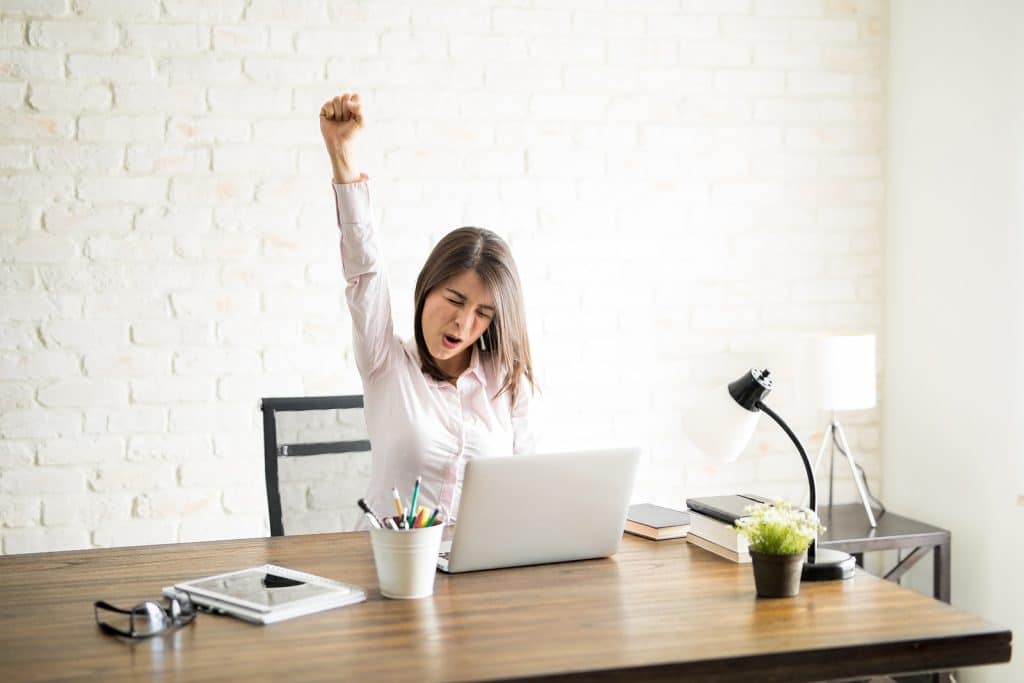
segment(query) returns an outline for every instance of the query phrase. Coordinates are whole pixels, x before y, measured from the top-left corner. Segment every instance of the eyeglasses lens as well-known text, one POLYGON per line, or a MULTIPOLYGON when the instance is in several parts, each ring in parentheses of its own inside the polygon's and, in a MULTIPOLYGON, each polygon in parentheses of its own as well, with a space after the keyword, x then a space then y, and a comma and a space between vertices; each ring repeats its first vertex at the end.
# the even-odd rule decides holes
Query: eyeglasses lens
POLYGON ((166 630, 173 625, 183 625, 192 621, 196 614, 195 608, 186 595, 169 599, 167 608, 154 601, 145 601, 128 610, 122 610, 102 601, 98 601, 96 607, 97 622, 122 635, 141 638, 155 635, 166 630))
POLYGON ((101 612, 97 610, 97 619, 100 623, 105 624, 122 634, 134 637, 146 637, 164 630, 170 624, 171 619, 160 605, 151 601, 145 601, 128 610, 105 609, 101 612))
POLYGON ((179 593, 177 596, 169 599, 169 612, 174 622, 179 624, 186 623, 196 616, 196 608, 185 593, 179 593))

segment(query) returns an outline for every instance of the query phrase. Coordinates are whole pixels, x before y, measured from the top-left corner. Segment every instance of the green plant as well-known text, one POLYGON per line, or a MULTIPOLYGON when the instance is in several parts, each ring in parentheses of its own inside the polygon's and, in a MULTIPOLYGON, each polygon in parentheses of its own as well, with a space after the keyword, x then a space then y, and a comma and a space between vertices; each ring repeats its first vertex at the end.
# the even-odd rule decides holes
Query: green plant
POLYGON ((745 511, 749 516, 736 520, 735 527, 740 534, 747 538, 750 549, 756 552, 774 555, 790 555, 802 553, 815 538, 817 534, 825 530, 813 511, 795 507, 785 501, 774 503, 761 503, 747 507, 745 511))

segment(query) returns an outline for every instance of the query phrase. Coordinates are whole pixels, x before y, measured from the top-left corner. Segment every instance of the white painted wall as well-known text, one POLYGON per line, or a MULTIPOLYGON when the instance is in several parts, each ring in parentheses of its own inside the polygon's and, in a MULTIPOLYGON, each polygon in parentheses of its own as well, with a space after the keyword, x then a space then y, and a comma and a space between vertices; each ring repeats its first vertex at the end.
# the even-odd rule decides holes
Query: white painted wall
MULTIPOLYGON (((879 0, 500 0, 352 0, 4 0, 0 10, 0 552, 9 553, 266 534, 258 396, 359 392, 340 277, 328 167, 315 118, 322 102, 343 88, 362 91, 369 118, 360 161, 371 175, 399 330, 410 333, 413 281, 432 243, 453 227, 472 223, 493 228, 510 240, 523 275, 538 376, 545 391, 549 449, 632 442, 645 450, 636 499, 680 506, 687 495, 740 489, 798 498, 805 488, 801 465, 780 431, 766 423, 742 461, 725 469, 688 465, 678 416, 698 392, 757 365, 770 365, 780 382, 774 404, 814 450, 825 417, 801 402, 796 382, 805 367, 796 345, 804 334, 876 332, 881 324, 885 7, 879 0)), ((845 421, 876 489, 880 486, 878 412, 868 410, 845 421)), ((326 497, 312 490, 304 498, 320 512, 326 497)))
MULTIPOLYGON (((952 530, 952 604, 1014 631, 1017 642, 1024 631, 1024 498, 1024 291, 1021 273, 1024 269, 1024 4, 1013 0, 980 2, 895 2, 891 9, 888 148, 888 212, 885 239, 885 316, 884 499, 891 508, 952 530)), ((962 672, 961 681, 1024 681, 1024 661, 1018 647, 1011 665, 962 672)), ((914 583, 926 590, 931 578, 922 570, 914 583)))

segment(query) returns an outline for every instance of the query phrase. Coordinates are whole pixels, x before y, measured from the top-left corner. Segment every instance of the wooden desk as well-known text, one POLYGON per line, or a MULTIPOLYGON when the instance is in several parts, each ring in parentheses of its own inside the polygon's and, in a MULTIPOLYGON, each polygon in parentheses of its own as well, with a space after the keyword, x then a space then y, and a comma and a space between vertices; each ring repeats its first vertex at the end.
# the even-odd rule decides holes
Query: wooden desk
POLYGON ((678 540, 655 542, 627 535, 614 558, 450 576, 438 574, 432 599, 393 602, 379 597, 367 534, 350 533, 154 546, 0 557, 0 679, 6 682, 54 680, 127 681, 158 674, 182 680, 286 680, 435 681, 525 679, 600 680, 804 681, 920 670, 946 669, 1009 661, 1012 634, 935 600, 859 571, 852 581, 805 584, 796 599, 756 600, 750 565, 736 565, 678 540), (166 636, 130 645, 102 634, 94 623, 92 602, 99 597, 128 606, 179 580, 270 562, 363 585, 371 595, 367 602, 268 626, 256 626, 227 617, 201 614, 194 623, 166 636))

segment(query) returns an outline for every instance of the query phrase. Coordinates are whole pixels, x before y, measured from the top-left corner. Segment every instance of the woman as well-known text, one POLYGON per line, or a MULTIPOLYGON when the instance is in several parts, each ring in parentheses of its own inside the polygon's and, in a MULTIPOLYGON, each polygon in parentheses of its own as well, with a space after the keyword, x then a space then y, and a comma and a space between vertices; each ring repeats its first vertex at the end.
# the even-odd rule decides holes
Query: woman
POLYGON ((371 481, 366 498, 379 514, 393 514, 392 488, 397 486, 406 504, 415 479, 423 476, 418 502, 429 509, 438 506, 451 522, 455 519, 466 461, 478 457, 505 456, 533 451, 533 443, 527 419, 534 382, 519 276, 507 245, 494 232, 469 226, 449 233, 434 247, 418 277, 415 290, 414 338, 404 342, 394 334, 388 287, 376 242, 367 175, 355 172, 350 141, 365 122, 358 95, 343 94, 325 103, 320 112, 320 126, 332 165, 346 295, 352 318, 355 359, 363 383, 365 412, 373 454, 371 481))

